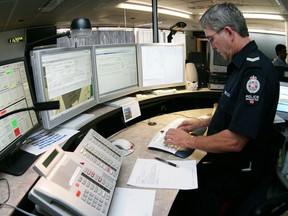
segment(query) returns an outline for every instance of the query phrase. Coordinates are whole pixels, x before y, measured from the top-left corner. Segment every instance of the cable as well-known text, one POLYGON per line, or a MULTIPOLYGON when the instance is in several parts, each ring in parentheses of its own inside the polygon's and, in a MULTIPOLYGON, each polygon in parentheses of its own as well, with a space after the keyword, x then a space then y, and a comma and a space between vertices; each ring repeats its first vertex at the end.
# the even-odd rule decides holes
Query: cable
POLYGON ((149 118, 148 123, 149 126, 153 126, 157 125, 157 123, 153 121, 151 122, 149 118))
POLYGON ((13 208, 16 210, 17 210, 24 214, 28 216, 38 216, 34 214, 28 212, 13 205, 6 203, 4 203, 0 202, 0 205, 3 206, 5 205, 13 208))
POLYGON ((2 202, 2 200, 0 204, 0 208, 2 208, 3 204, 1 204, 1 203, 6 203, 10 198, 10 186, 8 180, 5 178, 0 178, 0 181, 5 181, 7 185, 7 198, 2 202))
POLYGON ((17 210, 26 215, 31 216, 37 216, 33 214, 32 214, 21 209, 17 207, 10 204, 7 204, 7 202, 10 198, 10 186, 8 180, 5 178, 0 178, 0 181, 5 181, 7 185, 7 192, 8 196, 7 197, 4 201, 0 201, 0 208, 1 208, 6 205, 7 206, 11 207, 17 210))

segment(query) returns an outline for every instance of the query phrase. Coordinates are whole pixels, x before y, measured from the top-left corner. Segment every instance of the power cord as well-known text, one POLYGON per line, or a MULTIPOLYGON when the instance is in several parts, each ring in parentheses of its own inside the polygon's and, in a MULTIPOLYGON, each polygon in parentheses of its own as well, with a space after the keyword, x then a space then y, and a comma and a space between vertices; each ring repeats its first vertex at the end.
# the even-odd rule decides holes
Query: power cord
POLYGON ((28 212, 13 205, 6 203, 4 203, 0 202, 1 208, 4 206, 8 206, 15 209, 16 210, 28 216, 38 216, 34 214, 28 212))
MULTIPOLYGON (((0 181, 4 181, 6 183, 7 187, 7 198, 5 200, 0 202, 0 208, 2 208, 3 204, 7 202, 10 198, 10 186, 8 180, 4 178, 0 178, 0 181)), ((3 194, 3 193, 1 190, 2 194, 3 194)))
POLYGON ((37 216, 35 215, 25 211, 24 210, 12 205, 7 203, 7 202, 10 198, 10 186, 8 180, 4 178, 0 178, 0 181, 4 181, 7 185, 7 197, 4 201, 0 201, 0 209, 4 206, 8 206, 15 209, 16 210, 17 210, 26 215, 31 216, 37 216))

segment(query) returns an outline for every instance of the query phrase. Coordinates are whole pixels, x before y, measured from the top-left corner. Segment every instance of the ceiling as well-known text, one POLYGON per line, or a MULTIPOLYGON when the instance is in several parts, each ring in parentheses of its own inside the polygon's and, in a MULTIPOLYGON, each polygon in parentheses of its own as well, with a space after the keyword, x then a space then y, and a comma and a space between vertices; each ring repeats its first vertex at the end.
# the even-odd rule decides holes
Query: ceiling
MULTIPOLYGON (((122 2, 127 2, 124 0, 0 0, 0 32, 18 29, 23 29, 38 26, 56 25, 59 28, 69 28, 71 21, 76 18, 83 17, 89 18, 93 27, 99 27, 103 26, 108 27, 145 27, 151 28, 152 24, 152 13, 118 8, 116 6, 122 2), (54 3, 60 3, 56 8, 51 11, 40 10, 42 6, 51 2, 54 3)), ((182 21, 187 24, 186 30, 198 30, 198 21, 201 14, 210 6, 216 3, 224 1, 214 0, 155 0, 159 8, 164 7, 185 11, 190 13, 190 19, 158 14, 158 28, 163 29, 167 29, 177 22, 182 21)), ((257 13, 265 13, 283 15, 288 20, 287 14, 288 5, 287 0, 227 0, 236 4, 242 12, 257 13), (278 7, 276 1, 283 1, 284 8, 278 7)), ((247 20, 249 28, 280 31, 285 32, 285 21, 281 21, 257 19, 247 20)), ((151 5, 152 0, 139 0, 138 2, 151 5)))

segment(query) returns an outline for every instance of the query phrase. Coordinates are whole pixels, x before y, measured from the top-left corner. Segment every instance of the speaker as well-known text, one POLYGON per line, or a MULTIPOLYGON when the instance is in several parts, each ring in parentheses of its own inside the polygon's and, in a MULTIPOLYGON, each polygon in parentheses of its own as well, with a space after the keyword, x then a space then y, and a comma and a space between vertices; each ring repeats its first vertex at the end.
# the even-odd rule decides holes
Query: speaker
POLYGON ((197 70, 194 63, 187 63, 185 67, 186 83, 186 90, 192 91, 196 91, 198 88, 198 75, 197 70))
POLYGON ((198 75, 198 88, 206 88, 207 86, 208 81, 209 77, 209 73, 207 69, 203 67, 196 67, 198 75))

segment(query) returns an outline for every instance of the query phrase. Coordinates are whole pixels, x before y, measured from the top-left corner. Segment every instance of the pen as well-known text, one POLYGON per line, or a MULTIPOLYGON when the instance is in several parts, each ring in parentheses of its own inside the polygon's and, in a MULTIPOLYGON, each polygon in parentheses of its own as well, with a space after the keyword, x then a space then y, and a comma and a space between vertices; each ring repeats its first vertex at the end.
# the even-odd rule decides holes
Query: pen
POLYGON ((175 167, 178 167, 177 164, 171 162, 158 157, 155 157, 155 159, 162 162, 175 167))

